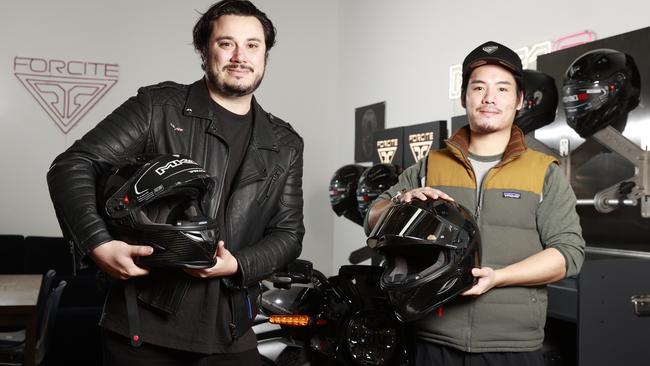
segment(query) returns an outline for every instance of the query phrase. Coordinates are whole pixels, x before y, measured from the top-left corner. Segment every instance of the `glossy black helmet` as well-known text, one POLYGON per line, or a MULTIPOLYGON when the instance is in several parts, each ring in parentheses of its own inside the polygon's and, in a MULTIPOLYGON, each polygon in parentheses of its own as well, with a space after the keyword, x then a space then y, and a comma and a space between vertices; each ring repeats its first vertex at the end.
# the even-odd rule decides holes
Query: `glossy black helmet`
POLYGON ((363 218, 359 212, 357 205, 356 192, 359 178, 365 169, 364 165, 350 164, 337 169, 331 179, 329 187, 329 195, 332 208, 338 216, 343 216, 360 225, 363 225, 363 218))
POLYGON ((397 183, 400 171, 399 167, 393 164, 380 163, 367 168, 362 174, 359 179, 356 193, 358 208, 362 216, 365 216, 369 208, 375 199, 383 192, 396 183, 397 183))
POLYGON ((517 114, 514 122, 525 134, 547 125, 554 121, 556 114, 558 103, 558 92, 553 78, 547 74, 534 70, 523 70, 523 83, 525 87, 523 105, 517 114))
POLYGON ((639 103, 640 89, 640 75, 633 58, 625 53, 610 49, 598 49, 586 53, 576 59, 567 69, 562 90, 562 100, 568 125, 574 129, 581 137, 586 138, 592 135, 599 130, 611 124, 620 124, 626 121, 627 113, 635 108, 639 103))
POLYGON ((461 205, 455 202, 438 199, 423 201, 416 200, 392 206, 381 217, 367 240, 367 244, 381 253, 386 258, 386 266, 380 280, 380 286, 387 294, 399 319, 406 322, 413 321, 427 315, 474 285, 475 279, 471 273, 472 268, 480 266, 480 254, 481 242, 478 227, 471 213, 461 205))
POLYGON ((199 165, 188 157, 174 154, 144 155, 133 158, 115 167, 101 179, 98 191, 99 210, 103 215, 109 231, 114 238, 135 245, 148 245, 154 248, 153 255, 139 257, 139 263, 149 267, 174 267, 207 268, 215 264, 214 257, 218 236, 218 230, 216 221, 207 217, 203 209, 203 204, 213 185, 213 181, 208 173, 199 165))

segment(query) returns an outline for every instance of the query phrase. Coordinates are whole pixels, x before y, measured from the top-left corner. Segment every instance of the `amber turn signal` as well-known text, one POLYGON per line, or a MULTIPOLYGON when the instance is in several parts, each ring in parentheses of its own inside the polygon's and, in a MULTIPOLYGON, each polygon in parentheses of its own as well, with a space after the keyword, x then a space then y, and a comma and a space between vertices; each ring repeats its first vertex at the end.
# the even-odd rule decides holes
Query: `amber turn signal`
POLYGON ((287 326, 303 327, 315 324, 318 325, 323 325, 327 322, 323 319, 313 319, 307 315, 271 315, 269 318, 269 322, 273 324, 277 324, 287 326))

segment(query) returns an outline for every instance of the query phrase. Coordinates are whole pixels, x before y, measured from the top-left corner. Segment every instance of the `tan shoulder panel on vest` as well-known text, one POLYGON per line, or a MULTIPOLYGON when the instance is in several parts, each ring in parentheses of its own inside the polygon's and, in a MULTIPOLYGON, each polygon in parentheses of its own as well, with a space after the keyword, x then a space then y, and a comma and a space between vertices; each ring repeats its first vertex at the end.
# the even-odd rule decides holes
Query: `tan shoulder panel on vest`
POLYGON ((556 159, 548 155, 529 149, 517 158, 503 166, 492 170, 486 178, 486 189, 516 189, 531 192, 537 194, 541 194, 543 190, 545 176, 550 164, 554 163, 558 163, 556 159))
POLYGON ((448 150, 429 151, 427 165, 426 185, 431 187, 434 186, 449 186, 466 188, 470 188, 474 189, 476 186, 473 172, 466 167, 461 163, 448 150))

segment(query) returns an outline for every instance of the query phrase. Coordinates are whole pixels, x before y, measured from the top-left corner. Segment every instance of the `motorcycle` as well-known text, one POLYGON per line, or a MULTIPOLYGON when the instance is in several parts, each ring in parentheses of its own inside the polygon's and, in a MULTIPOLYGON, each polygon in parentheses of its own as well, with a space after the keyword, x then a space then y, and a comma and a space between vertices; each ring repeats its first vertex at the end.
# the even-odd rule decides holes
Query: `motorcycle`
POLYGON ((308 365, 409 365, 411 339, 403 324, 398 321, 387 298, 379 287, 379 277, 383 271, 382 267, 367 265, 343 265, 336 276, 327 277, 313 267, 311 262, 304 260, 296 260, 284 271, 275 273, 270 280, 272 288, 262 292, 259 303, 261 313, 265 316, 256 327, 273 325, 277 328, 257 329, 258 345, 264 365, 281 366, 308 365))

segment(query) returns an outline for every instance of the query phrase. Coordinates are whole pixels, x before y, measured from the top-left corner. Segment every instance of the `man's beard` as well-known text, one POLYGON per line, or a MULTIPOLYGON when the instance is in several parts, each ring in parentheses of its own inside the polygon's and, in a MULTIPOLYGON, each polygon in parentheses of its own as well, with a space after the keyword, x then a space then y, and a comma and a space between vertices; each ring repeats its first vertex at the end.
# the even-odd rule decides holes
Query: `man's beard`
POLYGON ((498 131, 498 128, 494 126, 486 124, 485 125, 479 124, 470 124, 470 129, 475 133, 483 134, 487 134, 492 133, 498 131))
POLYGON ((264 72, 260 75, 248 86, 244 85, 233 85, 225 83, 223 79, 218 76, 211 68, 207 68, 206 75, 208 81, 212 88, 221 94, 228 97, 239 97, 251 94, 258 88, 261 83, 264 76, 264 72))

